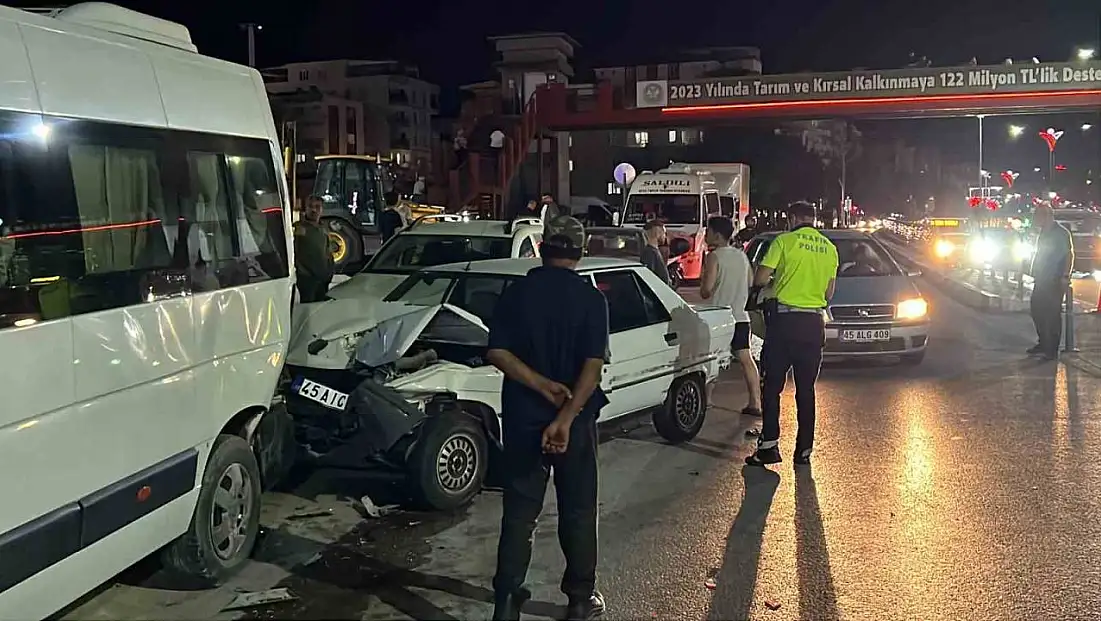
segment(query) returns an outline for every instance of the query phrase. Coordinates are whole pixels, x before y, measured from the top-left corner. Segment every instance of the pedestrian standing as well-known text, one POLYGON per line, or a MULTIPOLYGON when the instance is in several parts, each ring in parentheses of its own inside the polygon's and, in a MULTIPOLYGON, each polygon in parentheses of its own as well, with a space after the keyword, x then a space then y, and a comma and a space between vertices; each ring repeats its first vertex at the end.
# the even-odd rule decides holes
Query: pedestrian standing
POLYGON ((717 305, 731 307, 735 326, 731 350, 741 365, 749 395, 749 404, 740 411, 744 415, 761 417, 761 385, 759 373, 750 351, 750 318, 746 309, 752 280, 752 269, 745 253, 729 244, 734 233, 733 221, 728 217, 717 216, 709 218, 706 224, 705 243, 714 249, 705 255, 700 282, 701 298, 717 305))
POLYGON ((568 599, 567 620, 591 619, 604 613, 604 597, 595 589, 597 556, 597 417, 608 401, 599 386, 608 344, 608 309, 604 297, 589 280, 573 271, 583 254, 584 230, 579 220, 559 216, 541 248, 543 266, 533 268, 524 278, 507 288, 500 299, 491 322, 487 359, 505 375, 502 393, 503 460, 506 477, 496 573, 493 582, 495 594, 494 620, 518 620, 523 603, 531 597, 524 585, 531 557, 533 529, 541 512, 549 476, 553 472, 558 509, 558 537, 567 564, 560 586, 568 599))
POLYGON ((320 222, 323 209, 322 198, 315 196, 309 196, 306 201, 301 218, 294 226, 294 233, 296 284, 301 302, 308 303, 324 300, 335 271, 333 255, 330 246, 328 235, 320 222))
POLYGON ((1061 309, 1067 289, 1070 285, 1070 275, 1074 259, 1072 236, 1068 230, 1054 219, 1054 213, 1050 204, 1044 203, 1036 207, 1032 223, 1041 228, 1030 272, 1034 280, 1030 309, 1038 338, 1038 344, 1028 350, 1029 354, 1042 356, 1046 360, 1057 359, 1062 329, 1061 309))
POLYGON ((387 205, 379 217, 379 231, 382 243, 385 243, 401 229, 405 226, 405 220, 400 212, 397 205, 387 205))
POLYGON ((661 279, 666 285, 670 285, 670 277, 666 261, 659 248, 666 243, 667 234, 664 224, 659 220, 652 220, 645 223, 643 227, 644 237, 646 244, 642 250, 640 256, 641 263, 661 279))
POLYGON ((794 375, 798 429, 793 461, 797 465, 809 465, 814 441, 815 415, 815 383, 819 373, 825 339, 824 311, 834 291, 838 267, 837 249, 832 242, 814 227, 815 211, 813 205, 798 201, 787 208, 793 227, 772 241, 755 274, 754 285, 765 286, 771 279, 776 296, 771 309, 766 309, 766 329, 762 355, 763 378, 762 403, 762 428, 755 452, 745 459, 748 465, 762 466, 782 462, 778 445, 780 431, 780 401, 789 369, 794 375))

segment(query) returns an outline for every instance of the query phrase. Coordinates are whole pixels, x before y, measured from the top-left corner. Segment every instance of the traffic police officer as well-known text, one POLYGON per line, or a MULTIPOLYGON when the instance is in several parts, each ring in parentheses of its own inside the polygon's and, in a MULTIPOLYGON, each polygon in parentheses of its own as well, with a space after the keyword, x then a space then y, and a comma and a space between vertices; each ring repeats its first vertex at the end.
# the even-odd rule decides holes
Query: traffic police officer
POLYGON ((334 262, 327 234, 320 222, 323 208, 322 198, 311 195, 307 200, 301 218, 294 226, 296 277, 300 302, 307 303, 324 300, 334 273, 334 262))
POLYGON ((794 459, 796 465, 809 464, 814 438, 815 414, 815 383, 819 372, 825 339, 824 326, 824 311, 834 291, 838 265, 838 255, 835 245, 814 227, 815 211, 809 203, 799 202, 788 207, 793 227, 774 238, 755 274, 754 285, 761 288, 772 279, 776 299, 772 302, 773 308, 766 310, 766 331, 762 354, 763 385, 762 398, 762 428, 756 451, 745 460, 748 465, 762 466, 782 462, 778 445, 780 431, 780 399, 789 369, 793 371, 795 385, 798 427, 794 459))
POLYGON ((595 588, 597 556, 597 416, 608 401, 599 386, 609 338, 607 302, 591 281, 573 271, 583 253, 585 238, 581 222, 564 215, 547 222, 547 236, 541 246, 542 266, 531 269, 525 277, 508 287, 500 298, 490 323, 488 361, 503 372, 502 407, 505 485, 496 574, 494 578, 495 604, 493 620, 517 620, 530 593, 523 586, 530 563, 534 525, 542 510, 549 475, 553 470, 559 515, 558 524, 559 541, 567 563, 560 587, 568 597, 567 620, 591 619, 603 613, 604 599, 595 588))

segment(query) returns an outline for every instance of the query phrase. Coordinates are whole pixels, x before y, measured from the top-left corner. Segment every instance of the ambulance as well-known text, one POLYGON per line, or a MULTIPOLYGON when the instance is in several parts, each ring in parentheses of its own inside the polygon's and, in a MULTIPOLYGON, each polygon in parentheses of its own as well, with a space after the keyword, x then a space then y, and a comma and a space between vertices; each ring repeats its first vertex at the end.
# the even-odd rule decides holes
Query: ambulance
POLYGON ((694 280, 700 277, 706 245, 704 240, 707 218, 719 215, 730 217, 735 223, 735 231, 743 228, 749 209, 749 166, 741 163, 672 163, 666 168, 656 172, 642 171, 630 186, 621 224, 627 227, 641 227, 651 220, 658 219, 664 223, 668 232, 671 266, 678 270, 685 280, 694 280))

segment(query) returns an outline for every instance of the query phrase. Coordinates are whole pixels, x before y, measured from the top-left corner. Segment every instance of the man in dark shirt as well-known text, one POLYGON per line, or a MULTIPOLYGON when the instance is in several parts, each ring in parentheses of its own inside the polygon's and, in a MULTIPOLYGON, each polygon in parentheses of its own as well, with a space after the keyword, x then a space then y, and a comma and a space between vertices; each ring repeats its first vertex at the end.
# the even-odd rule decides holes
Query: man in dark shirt
POLYGON ((754 216, 747 216, 745 220, 745 227, 736 233, 734 237, 734 242, 740 247, 742 247, 754 238, 759 232, 757 220, 754 216))
POLYGON ((523 586, 530 562, 533 530, 541 512, 549 475, 553 470, 559 514, 558 533, 566 565, 560 588, 568 597, 567 620, 591 619, 603 613, 605 600, 595 588, 597 555, 597 416, 608 401, 599 386, 608 343, 608 311, 604 296, 586 279, 574 271, 584 248, 584 230, 577 220, 561 216, 554 220, 550 236, 541 245, 543 265, 506 289, 497 306, 490 327, 488 360, 504 373, 502 405, 505 487, 496 574, 493 581, 495 596, 494 620, 518 620, 523 603, 531 596, 523 586))
POLYGON ((1057 359, 1062 327, 1061 309, 1065 294, 1070 283, 1070 274, 1073 263, 1073 246, 1071 233, 1054 219, 1054 213, 1050 204, 1040 204, 1035 210, 1033 221, 1041 230, 1038 240, 1031 270, 1034 281, 1030 309, 1038 337, 1038 344, 1029 349, 1028 353, 1041 356, 1047 360, 1057 359))
POLYGON ((660 251, 660 246, 666 244, 666 231, 663 223, 657 219, 646 222, 643 228, 646 244, 642 250, 640 258, 643 265, 655 274, 666 284, 670 285, 670 278, 666 261, 660 251))

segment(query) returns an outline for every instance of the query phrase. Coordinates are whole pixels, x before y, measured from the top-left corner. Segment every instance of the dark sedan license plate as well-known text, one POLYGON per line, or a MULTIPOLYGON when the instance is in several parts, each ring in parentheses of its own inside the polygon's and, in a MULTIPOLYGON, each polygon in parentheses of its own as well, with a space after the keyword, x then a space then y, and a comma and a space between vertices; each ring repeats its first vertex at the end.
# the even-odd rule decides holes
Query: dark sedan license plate
POLYGON ((840 341, 844 342, 861 343, 866 343, 888 341, 891 337, 891 333, 890 329, 863 329, 861 330, 841 330, 839 336, 840 341))

